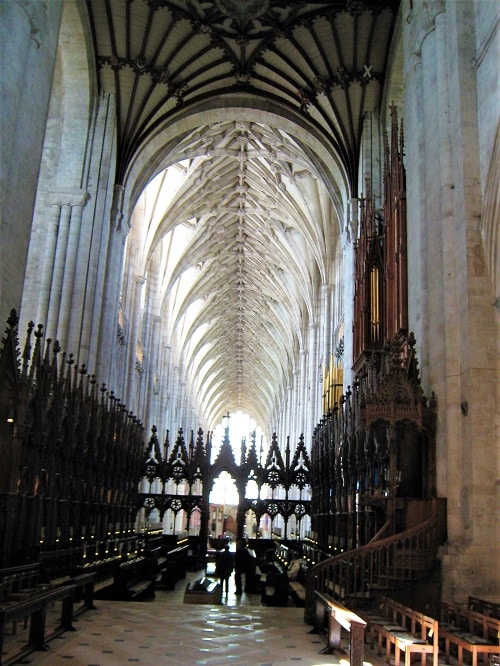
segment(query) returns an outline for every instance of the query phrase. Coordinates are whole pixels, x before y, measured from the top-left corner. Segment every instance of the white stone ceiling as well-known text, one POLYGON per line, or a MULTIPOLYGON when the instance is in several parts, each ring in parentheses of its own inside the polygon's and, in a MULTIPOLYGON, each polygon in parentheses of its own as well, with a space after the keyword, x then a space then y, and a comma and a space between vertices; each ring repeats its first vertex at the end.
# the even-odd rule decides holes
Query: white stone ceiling
MULTIPOLYGON (((363 113, 378 109, 398 1, 373 1, 287 2, 268 0, 88 0, 101 88, 115 94, 118 114, 118 182, 125 182, 133 160, 154 136, 158 165, 151 167, 151 176, 163 165, 182 160, 186 178, 164 210, 158 211, 158 196, 144 240, 144 274, 156 270, 160 284, 159 314, 168 316, 177 350, 204 418, 215 424, 227 410, 243 409, 267 428, 286 391, 298 361, 304 330, 314 318, 315 298, 333 274, 341 212, 331 193, 337 189, 355 195, 363 113), (283 117, 308 127, 336 163, 335 168, 319 163, 306 141, 264 119, 266 104, 282 110, 283 117), (214 120, 210 110, 224 108, 243 95, 256 105, 255 120, 214 120), (206 122, 177 134, 174 142, 168 132, 182 114, 185 118, 191 109, 206 109, 206 122), (325 171, 344 173, 344 183, 326 182, 325 171), (161 154, 161 137, 164 130, 169 144, 161 154)), ((158 189, 161 174, 151 186, 158 189)))

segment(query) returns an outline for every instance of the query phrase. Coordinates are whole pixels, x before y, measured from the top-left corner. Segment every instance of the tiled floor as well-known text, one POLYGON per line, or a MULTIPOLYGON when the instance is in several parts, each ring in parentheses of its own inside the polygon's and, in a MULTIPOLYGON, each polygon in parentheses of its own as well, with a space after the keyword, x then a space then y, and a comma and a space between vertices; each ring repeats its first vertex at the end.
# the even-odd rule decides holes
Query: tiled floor
MULTIPOLYGON (((178 583, 175 591, 157 591, 155 601, 133 602, 96 601, 97 609, 83 613, 75 623, 76 632, 67 632, 50 642, 48 651, 33 653, 18 663, 36 666, 122 666, 133 664, 140 666, 221 666, 232 662, 241 666, 280 666, 297 664, 311 666, 348 664, 348 654, 321 655, 324 644, 317 635, 309 633, 310 627, 303 623, 303 609, 293 607, 281 608, 264 607, 260 605, 260 596, 244 594, 240 597, 234 594, 234 579, 230 581, 229 594, 223 598, 223 606, 183 604, 183 595, 188 581, 201 575, 190 574, 187 580, 178 583)), ((367 650, 365 654, 366 665, 383 666, 383 661, 367 650)))

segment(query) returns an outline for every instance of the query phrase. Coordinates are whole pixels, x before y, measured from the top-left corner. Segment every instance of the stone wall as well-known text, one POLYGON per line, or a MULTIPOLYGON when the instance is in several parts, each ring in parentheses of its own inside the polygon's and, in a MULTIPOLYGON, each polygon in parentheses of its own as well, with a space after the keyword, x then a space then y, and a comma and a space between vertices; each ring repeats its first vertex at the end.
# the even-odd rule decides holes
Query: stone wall
MULTIPOLYGON (((467 594, 497 594, 499 577, 492 567, 492 530, 496 528, 496 502, 497 452, 496 439, 498 375, 496 345, 497 325, 491 279, 485 262, 485 251, 479 230, 482 188, 480 146, 486 136, 494 136, 498 114, 483 113, 480 120, 477 110, 484 107, 485 85, 478 80, 491 78, 492 72, 484 72, 479 78, 476 59, 476 35, 485 33, 485 21, 492 22, 488 11, 475 12, 472 2, 405 2, 403 26, 406 86, 405 90, 409 242, 410 328, 416 332, 425 392, 436 392, 438 403, 437 445, 438 494, 448 498, 448 545, 443 551, 443 598, 465 598, 467 594)), ((486 52, 482 61, 487 68, 486 52)))

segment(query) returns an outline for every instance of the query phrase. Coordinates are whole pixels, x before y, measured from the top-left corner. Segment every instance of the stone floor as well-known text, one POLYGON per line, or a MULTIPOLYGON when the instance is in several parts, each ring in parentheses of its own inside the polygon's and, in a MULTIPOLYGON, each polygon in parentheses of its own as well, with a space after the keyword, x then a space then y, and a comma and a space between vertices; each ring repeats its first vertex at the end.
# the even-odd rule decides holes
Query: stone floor
MULTIPOLYGON (((233 577, 230 581, 229 593, 222 598, 222 605, 195 605, 182 603, 187 583, 204 573, 191 573, 186 580, 178 583, 175 591, 157 591, 155 599, 151 601, 136 602, 96 601, 96 610, 86 611, 75 620, 75 632, 67 632, 50 642, 48 651, 33 653, 16 663, 37 666, 124 666, 130 664, 141 666, 220 666, 231 662, 242 666, 281 666, 299 664, 303 666, 349 665, 348 652, 329 655, 320 654, 325 645, 318 636, 310 633, 310 627, 304 624, 303 609, 294 607, 278 608, 261 606, 260 595, 244 594, 236 597, 233 577)), ((365 666, 384 666, 384 660, 378 657, 367 648, 365 652, 365 666)), ((17 635, 16 642, 23 639, 22 633, 17 635)), ((10 641, 10 650, 15 646, 10 641)))

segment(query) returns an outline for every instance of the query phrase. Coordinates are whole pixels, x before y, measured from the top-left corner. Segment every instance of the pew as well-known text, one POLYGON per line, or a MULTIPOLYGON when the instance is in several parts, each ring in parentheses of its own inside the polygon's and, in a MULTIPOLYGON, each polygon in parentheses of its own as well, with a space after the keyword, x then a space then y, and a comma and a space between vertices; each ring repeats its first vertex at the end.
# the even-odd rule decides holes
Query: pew
POLYGON ((94 586, 94 592, 97 593, 109 586, 113 581, 115 573, 123 559, 121 555, 116 555, 98 560, 91 561, 75 566, 71 569, 69 574, 70 578, 74 578, 88 574, 93 574, 94 586))
MULTIPOLYGON (((289 580, 285 569, 279 562, 275 561, 268 564, 264 573, 264 579, 262 582, 262 593, 261 600, 263 604, 270 606, 286 607, 288 605, 289 589, 289 580)), ((260 565, 262 570, 264 565, 260 565)))
POLYGON ((296 606, 301 607, 305 607, 306 591, 306 580, 308 568, 307 564, 300 558, 299 559, 293 560, 288 567, 287 574, 289 578, 289 589, 290 595, 296 606))
POLYGON ((0 603, 7 601, 13 596, 21 593, 27 590, 32 590, 40 585, 40 566, 38 562, 30 564, 14 567, 5 568, 0 570, 0 603))
POLYGON ((298 550, 294 550, 285 544, 277 541, 275 545, 276 551, 275 556, 276 560, 286 572, 288 577, 288 588, 289 594, 296 606, 300 607, 304 607, 306 594, 305 580, 307 572, 307 566, 300 556, 298 550))
POLYGON ((377 637, 378 655, 382 655, 382 646, 385 645, 385 662, 390 665, 392 645, 394 649, 394 666, 399 666, 401 653, 405 655, 405 666, 410 666, 412 654, 420 654, 423 666, 424 666, 428 654, 432 659, 433 666, 438 666, 439 644, 439 621, 393 600, 383 596, 377 614, 361 613, 362 617, 367 621, 369 634, 372 642, 377 637))
POLYGON ((480 598, 473 596, 469 596, 468 601, 468 608, 471 610, 476 611, 481 613, 495 618, 500 620, 500 600, 488 600, 480 598))
POLYGON ((68 586, 74 586, 75 590, 73 598, 73 602, 82 602, 80 606, 73 611, 73 616, 76 617, 86 610, 93 610, 96 608, 94 604, 95 584, 95 572, 87 572, 73 577, 66 580, 61 584, 68 586))
POLYGON ((440 638, 444 643, 445 658, 447 665, 450 661, 452 645, 456 648, 458 666, 463 666, 464 651, 471 654, 472 666, 477 666, 478 658, 482 656, 500 655, 499 637, 500 633, 500 620, 480 612, 449 603, 441 603, 441 614, 440 638))
POLYGON ((250 593, 260 593, 261 589, 260 585, 261 575, 260 568, 258 568, 258 561, 254 550, 247 547, 246 550, 248 554, 245 575, 245 592, 250 593))
POLYGON ((83 557, 83 547, 79 546, 50 551, 41 551, 38 555, 38 561, 40 565, 41 576, 45 582, 63 579, 68 576, 73 568, 78 566, 82 563, 83 557))
POLYGON ((165 553, 165 548, 162 544, 153 548, 146 549, 144 555, 151 559, 154 574, 156 582, 156 586, 159 590, 162 586, 162 581, 167 574, 168 564, 168 559, 165 553))
POLYGON ((187 566, 189 549, 188 544, 183 544, 165 553, 165 562, 162 562, 160 575, 158 577, 157 585, 158 589, 174 590, 177 582, 186 577, 187 566))
POLYGON ((155 575, 154 566, 150 558, 143 556, 138 556, 128 561, 122 562, 115 571, 113 582, 110 589, 108 598, 115 600, 142 600, 146 598, 151 598, 155 596, 155 575))
POLYGON ((336 650, 341 650, 341 633, 343 629, 349 633, 349 653, 351 666, 363 666, 365 634, 367 623, 358 615, 344 606, 328 595, 315 591, 315 605, 314 630, 326 639, 326 646, 320 653, 329 654, 336 650))
POLYGON ((77 585, 68 584, 44 589, 37 587, 31 590, 25 589, 21 595, 15 594, 0 605, 0 664, 15 663, 24 656, 36 650, 47 650, 47 642, 65 631, 73 631, 73 603, 74 595, 77 585), (28 643, 21 653, 17 653, 6 662, 3 658, 5 631, 8 622, 16 623, 29 617, 29 634, 28 643), (57 629, 49 634, 46 630, 46 618, 48 609, 57 601, 62 601, 62 611, 57 629))

